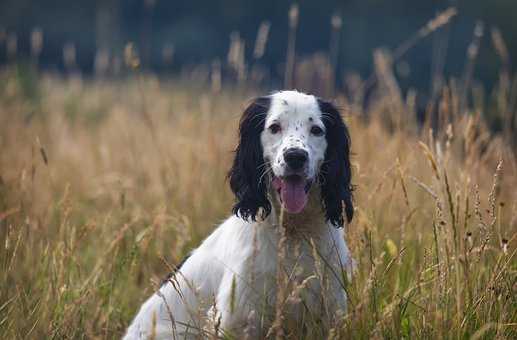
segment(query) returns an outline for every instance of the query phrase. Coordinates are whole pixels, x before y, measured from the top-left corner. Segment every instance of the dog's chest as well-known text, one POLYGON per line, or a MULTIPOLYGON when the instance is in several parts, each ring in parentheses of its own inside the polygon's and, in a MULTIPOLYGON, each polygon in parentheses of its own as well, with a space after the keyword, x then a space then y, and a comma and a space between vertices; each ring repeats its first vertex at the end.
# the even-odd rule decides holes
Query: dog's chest
POLYGON ((250 275, 252 279, 251 286, 261 297, 260 301, 265 302, 270 314, 274 312, 277 296, 281 295, 286 301, 286 310, 289 310, 291 315, 299 315, 302 309, 307 309, 312 311, 321 310, 324 304, 323 295, 333 296, 324 293, 326 289, 336 290, 340 289, 334 276, 337 254, 329 253, 328 248, 332 241, 325 235, 304 235, 287 233, 282 242, 280 235, 276 235, 266 243, 258 243, 258 250, 250 258, 250 275))

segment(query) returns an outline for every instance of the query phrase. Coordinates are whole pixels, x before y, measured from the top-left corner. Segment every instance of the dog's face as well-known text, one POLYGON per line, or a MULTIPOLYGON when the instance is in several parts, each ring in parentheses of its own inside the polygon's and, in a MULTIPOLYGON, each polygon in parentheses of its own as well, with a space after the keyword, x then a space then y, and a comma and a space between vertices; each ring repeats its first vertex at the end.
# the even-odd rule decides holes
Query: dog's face
POLYGON ((283 206, 290 213, 298 213, 303 210, 308 200, 309 191, 316 180, 321 165, 324 160, 327 143, 325 136, 326 129, 323 120, 323 116, 320 110, 316 99, 312 96, 294 92, 284 92, 273 97, 261 136, 264 160, 270 173, 269 179, 283 206))
POLYGON ((246 219, 250 217, 253 221, 261 208, 263 218, 271 212, 271 205, 268 196, 269 189, 273 189, 285 210, 290 213, 301 213, 307 204, 310 189, 314 185, 320 185, 322 202, 325 209, 327 219, 336 226, 343 226, 343 202, 348 222, 352 219, 353 211, 350 179, 351 181, 349 154, 349 137, 347 129, 337 109, 331 104, 315 97, 294 91, 282 91, 269 96, 258 98, 245 110, 240 123, 240 142, 237 148, 233 166, 229 173, 230 185, 238 200, 233 212, 246 219))

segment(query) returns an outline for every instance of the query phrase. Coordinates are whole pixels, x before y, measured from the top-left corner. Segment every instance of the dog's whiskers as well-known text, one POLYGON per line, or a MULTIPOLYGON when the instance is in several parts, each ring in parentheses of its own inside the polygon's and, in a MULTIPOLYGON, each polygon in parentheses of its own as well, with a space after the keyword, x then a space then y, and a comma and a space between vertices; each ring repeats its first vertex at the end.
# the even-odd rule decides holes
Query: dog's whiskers
POLYGON ((267 175, 271 173, 272 173, 272 168, 266 168, 265 172, 264 170, 263 172, 259 179, 258 184, 260 186, 262 182, 262 179, 267 175))
POLYGON ((270 165, 270 162, 268 161, 266 161, 261 164, 257 166, 257 170, 259 170, 263 168, 268 165, 270 165))

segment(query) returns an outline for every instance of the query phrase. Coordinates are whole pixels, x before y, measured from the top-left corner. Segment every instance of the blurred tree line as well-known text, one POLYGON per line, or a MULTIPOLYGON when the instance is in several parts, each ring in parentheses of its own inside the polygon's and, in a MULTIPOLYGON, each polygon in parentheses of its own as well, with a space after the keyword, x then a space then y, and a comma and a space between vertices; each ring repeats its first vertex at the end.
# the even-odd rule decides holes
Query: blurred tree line
MULTIPOLYGON (((10 58, 21 60, 37 53, 38 62, 42 68, 58 71, 65 70, 67 61, 83 73, 92 75, 97 64, 108 63, 115 57, 121 58, 127 42, 133 42, 140 55, 142 67, 164 73, 177 72, 194 65, 204 64, 212 65, 214 61, 226 62, 232 40, 241 40, 242 56, 247 60, 253 60, 259 27, 267 28, 265 46, 258 62, 268 71, 272 78, 282 78, 288 38, 288 11, 293 2, 273 0, 197 0, 183 1, 149 0, 0 0, 0 64, 8 63, 10 58), (39 50, 35 52, 35 44, 40 43, 39 50)), ((484 31, 475 67, 475 78, 482 80, 485 86, 491 86, 497 79, 502 60, 493 44, 490 32, 496 28, 500 31, 508 52, 510 65, 517 55, 517 0, 430 0, 420 1, 398 0, 335 0, 303 1, 299 3, 299 19, 296 31, 296 55, 303 56, 320 51, 328 52, 333 43, 337 48, 335 55, 337 74, 343 74, 353 70, 365 78, 372 70, 373 49, 380 47, 394 49, 441 11, 451 6, 457 7, 458 14, 451 22, 419 42, 404 55, 398 68, 401 83, 429 89, 431 70, 439 67, 445 74, 460 77, 465 67, 468 46, 473 39, 476 22, 483 22, 484 31), (331 17, 339 18, 339 35, 332 37, 331 17)))

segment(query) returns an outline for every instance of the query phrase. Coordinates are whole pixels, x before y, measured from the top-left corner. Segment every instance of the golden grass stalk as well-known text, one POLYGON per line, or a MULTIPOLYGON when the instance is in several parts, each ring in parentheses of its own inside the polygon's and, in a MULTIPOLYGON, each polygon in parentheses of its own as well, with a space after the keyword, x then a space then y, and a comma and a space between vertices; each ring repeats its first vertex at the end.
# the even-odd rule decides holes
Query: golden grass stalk
POLYGON ((277 262, 276 295, 275 316, 272 325, 268 331, 267 337, 274 336, 278 340, 282 340, 285 336, 283 327, 284 325, 284 308, 287 296, 288 282, 287 276, 285 271, 287 244, 287 231, 284 225, 284 216, 285 212, 284 209, 280 209, 278 221, 278 229, 279 233, 277 249, 277 262))

